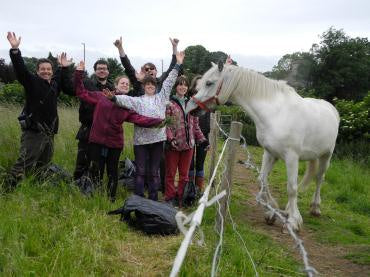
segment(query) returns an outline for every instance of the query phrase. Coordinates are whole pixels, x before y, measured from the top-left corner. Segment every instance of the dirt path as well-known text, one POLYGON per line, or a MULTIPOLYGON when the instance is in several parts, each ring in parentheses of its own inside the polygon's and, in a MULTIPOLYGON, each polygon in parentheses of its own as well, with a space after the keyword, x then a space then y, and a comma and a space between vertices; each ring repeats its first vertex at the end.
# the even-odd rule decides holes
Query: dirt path
MULTIPOLYGON (((302 231, 300 231, 299 236, 304 242, 305 249, 308 253, 308 257, 311 264, 320 274, 320 276, 354 276, 358 277, 363 276, 370 276, 370 266, 362 266, 354 263, 349 260, 343 258, 347 252, 345 247, 334 246, 318 243, 314 238, 314 231, 304 227, 302 231)), ((291 245, 292 255, 303 265, 301 256, 295 248, 294 242, 288 234, 282 233, 282 226, 278 221, 272 226, 267 225, 264 220, 264 212, 262 207, 257 206, 254 197, 250 199, 246 200, 246 204, 252 209, 248 209, 245 215, 246 219, 252 224, 252 226, 260 230, 278 242, 285 245, 291 245)), ((249 184, 245 187, 250 194, 254 195, 258 192, 259 187, 253 174, 241 164, 237 163, 237 164, 234 170, 234 182, 241 184, 249 184)), ((237 160, 245 160, 245 155, 244 151, 238 151, 237 160)))

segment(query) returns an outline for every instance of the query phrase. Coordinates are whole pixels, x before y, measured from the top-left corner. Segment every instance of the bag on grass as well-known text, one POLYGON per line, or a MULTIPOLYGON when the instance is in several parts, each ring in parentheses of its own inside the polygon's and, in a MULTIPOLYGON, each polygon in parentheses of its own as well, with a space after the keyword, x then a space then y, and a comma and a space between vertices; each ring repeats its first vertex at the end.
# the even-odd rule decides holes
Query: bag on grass
POLYGON ((64 169, 58 165, 54 164, 51 164, 42 172, 41 177, 42 179, 50 181, 52 184, 56 185, 63 181, 67 183, 68 183, 72 181, 72 175, 64 169))
POLYGON ((113 211, 108 212, 108 215, 114 215, 121 214, 121 220, 126 221, 132 226, 148 234, 158 234, 165 235, 174 234, 178 232, 177 224, 175 218, 177 210, 171 206, 167 204, 155 201, 141 197, 137 195, 133 195, 126 199, 123 207, 113 211))
POLYGON ((182 203, 184 207, 192 206, 200 197, 200 192, 199 187, 194 184, 194 182, 190 181, 185 184, 182 200, 183 201, 182 203))

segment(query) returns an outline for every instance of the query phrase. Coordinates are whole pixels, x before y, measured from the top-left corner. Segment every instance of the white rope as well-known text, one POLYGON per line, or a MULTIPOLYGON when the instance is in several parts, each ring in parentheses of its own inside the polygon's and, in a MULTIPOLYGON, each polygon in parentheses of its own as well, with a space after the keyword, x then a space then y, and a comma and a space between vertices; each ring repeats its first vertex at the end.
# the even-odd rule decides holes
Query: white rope
MULTIPOLYGON (((230 200, 230 195, 227 195, 228 198, 226 204, 227 202, 227 208, 228 214, 231 220, 233 229, 234 231, 242 242, 243 244, 243 246, 250 260, 252 265, 255 272, 255 276, 258 277, 259 275, 257 271, 256 266, 251 254, 247 247, 245 242, 241 235, 237 230, 236 228, 236 224, 233 219, 231 215, 229 202, 230 200)), ((227 169, 225 163, 224 165, 224 169, 221 175, 222 176, 225 174, 227 169)), ((221 179, 219 183, 216 187, 216 194, 217 192, 221 183, 221 179)), ((227 181, 227 185, 230 192, 230 184, 228 178, 227 181)), ((227 135, 224 131, 225 130, 220 129, 221 132, 227 135)), ((222 218, 224 222, 224 218, 222 216, 222 218)), ((219 128, 221 127, 218 124, 219 128)))
POLYGON ((217 201, 217 205, 218 205, 217 209, 220 219, 220 226, 219 237, 219 241, 216 247, 212 262, 212 264, 211 277, 215 277, 218 270, 219 260, 220 255, 221 257, 223 239, 224 229, 224 218, 221 211, 221 206, 219 201, 217 201))
POLYGON ((193 236, 195 230, 197 226, 200 226, 205 208, 210 205, 210 202, 214 202, 218 201, 213 199, 216 197, 220 198, 223 197, 219 195, 227 193, 222 191, 221 194, 217 195, 208 203, 208 198, 212 183, 215 178, 218 167, 223 156, 229 139, 227 139, 224 143, 222 151, 216 165, 211 178, 208 185, 205 189, 203 195, 199 201, 199 205, 194 213, 191 218, 190 226, 188 230, 184 227, 184 222, 190 220, 179 212, 176 216, 176 220, 178 224, 179 228, 185 235, 185 236, 178 250, 170 275, 170 277, 175 277, 180 270, 186 254, 188 248, 193 236), (180 219, 185 218, 183 222, 180 219))

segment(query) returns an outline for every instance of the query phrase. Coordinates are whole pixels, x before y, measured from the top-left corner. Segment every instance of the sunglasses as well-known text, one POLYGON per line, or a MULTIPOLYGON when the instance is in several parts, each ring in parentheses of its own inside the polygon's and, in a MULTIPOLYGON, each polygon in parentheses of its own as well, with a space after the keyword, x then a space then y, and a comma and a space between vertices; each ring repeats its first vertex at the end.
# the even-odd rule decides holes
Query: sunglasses
POLYGON ((153 67, 146 67, 143 69, 147 72, 150 70, 154 70, 157 68, 153 67))

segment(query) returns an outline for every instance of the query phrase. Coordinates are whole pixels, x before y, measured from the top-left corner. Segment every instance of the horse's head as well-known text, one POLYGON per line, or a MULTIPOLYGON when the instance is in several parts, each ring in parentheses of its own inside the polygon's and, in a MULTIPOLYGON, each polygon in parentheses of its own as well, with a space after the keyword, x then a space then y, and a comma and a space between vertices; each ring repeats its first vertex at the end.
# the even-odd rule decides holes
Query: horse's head
POLYGON ((191 114, 200 115, 202 111, 209 111, 213 112, 217 105, 221 105, 225 103, 229 99, 230 93, 224 93, 224 88, 226 83, 229 83, 230 79, 231 71, 236 67, 232 65, 225 65, 221 62, 217 65, 212 62, 212 67, 206 72, 200 80, 197 89, 197 94, 192 97, 187 103, 186 112, 190 112, 191 114))

